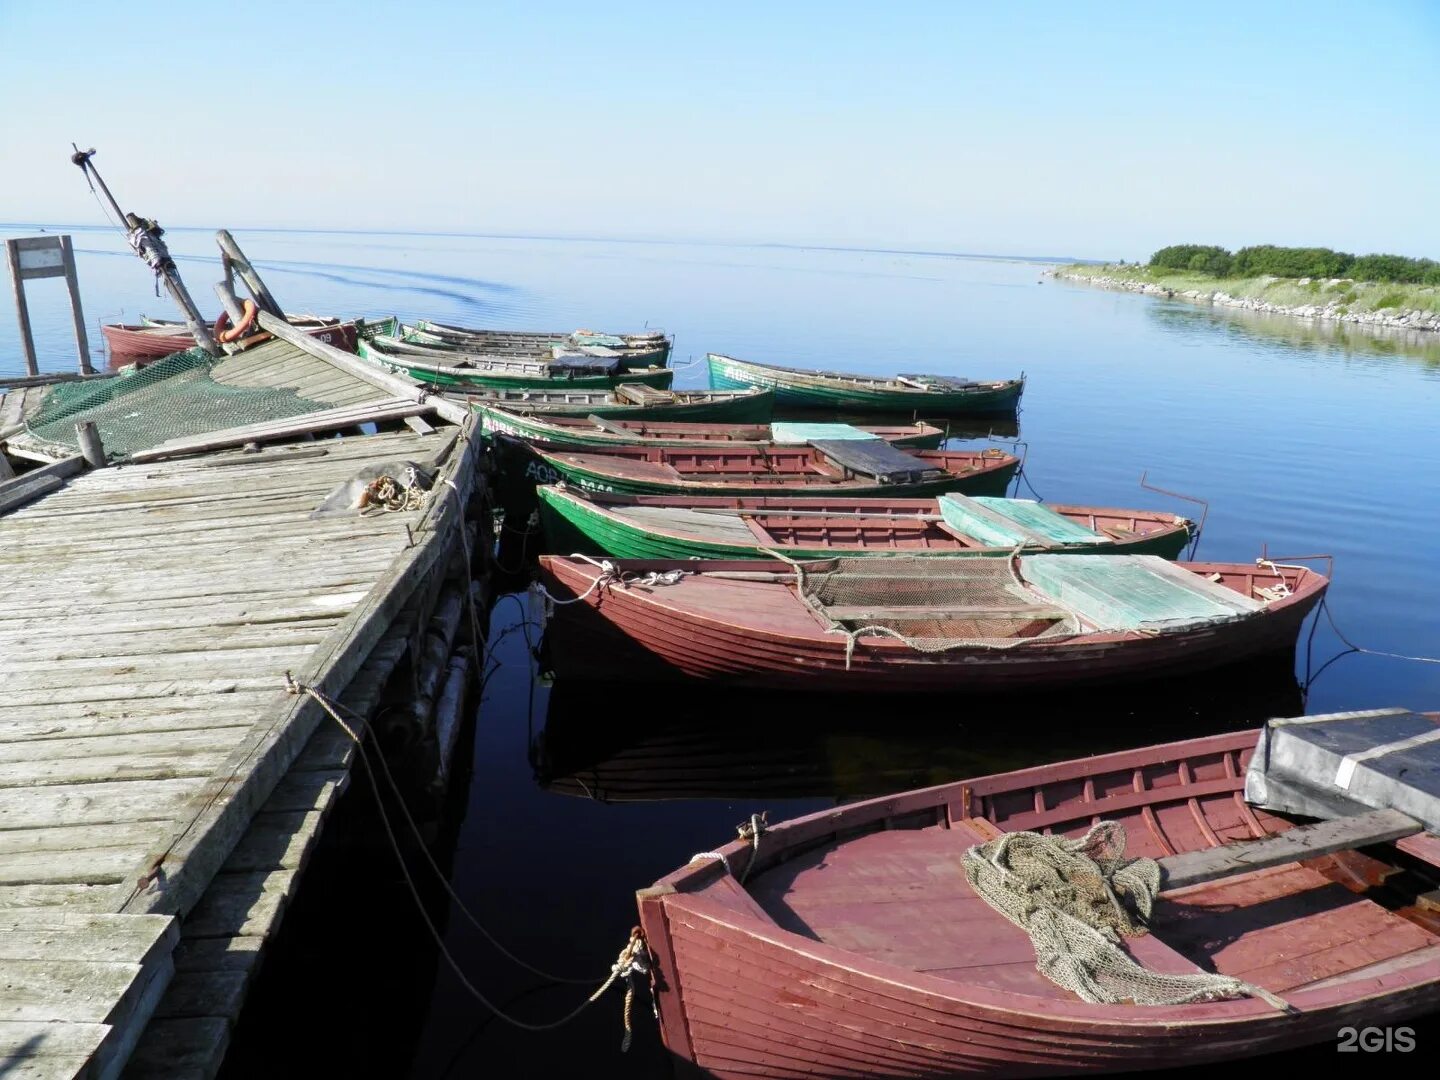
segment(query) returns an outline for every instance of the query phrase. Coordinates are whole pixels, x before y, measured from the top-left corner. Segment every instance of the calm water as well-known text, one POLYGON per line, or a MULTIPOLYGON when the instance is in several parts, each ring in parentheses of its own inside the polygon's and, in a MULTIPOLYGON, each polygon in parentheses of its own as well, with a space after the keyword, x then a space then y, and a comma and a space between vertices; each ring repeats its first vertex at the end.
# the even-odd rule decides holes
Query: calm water
MULTIPOLYGON (((1440 470, 1440 343, 1225 312, 1053 282, 1036 264, 904 254, 573 240, 236 231, 289 310, 411 316, 511 328, 662 326, 677 335, 677 367, 711 349, 753 358, 851 369, 929 370, 975 377, 1029 375, 1019 429, 1034 490, 1054 501, 1188 509, 1137 484, 1140 479, 1211 502, 1200 555, 1217 560, 1323 553, 1336 557, 1330 609, 1350 639, 1379 650, 1440 655, 1440 504, 1435 497, 1440 470)), ((521 594, 494 609, 495 667, 474 735, 473 770, 453 790, 445 844, 454 885, 486 925, 518 954, 559 975, 604 974, 634 921, 632 890, 725 839, 754 810, 782 818, 851 798, 1077 754, 1255 723, 1268 714, 1392 705, 1440 708, 1440 666, 1346 655, 1304 689, 1285 660, 1122 692, 1017 702, 866 700, 537 685, 521 594)), ((374 846, 367 791, 358 782, 347 797, 348 826, 329 840, 314 873, 327 887, 303 889, 236 1039, 232 1075, 276 1069, 268 1049, 290 1040, 335 1074, 405 1076, 667 1075, 644 1008, 634 1050, 621 1059, 618 993, 562 1031, 536 1037, 491 1020, 437 963, 385 850, 374 846), (331 1026, 329 1038, 307 1042, 317 1022, 331 1026)), ((90 323, 170 312, 114 232, 73 230, 90 323)), ((447 915, 447 941, 480 991, 532 1023, 566 1013, 585 991, 544 985, 494 953, 458 915, 447 915)), ((38 281, 29 295, 47 368, 72 366, 63 285, 38 281)), ((169 237, 204 310, 215 308, 208 285, 219 276, 208 233, 181 231, 169 237)), ((0 372, 22 368, 12 312, 0 311, 0 372)), ((522 574, 534 547, 507 533, 501 558, 522 574)), ((1314 635, 1312 670, 1341 649, 1327 625, 1314 635)), ((676 385, 702 385, 700 365, 680 371, 676 385)), ((35 228, 0 226, 0 235, 31 235, 35 228)))

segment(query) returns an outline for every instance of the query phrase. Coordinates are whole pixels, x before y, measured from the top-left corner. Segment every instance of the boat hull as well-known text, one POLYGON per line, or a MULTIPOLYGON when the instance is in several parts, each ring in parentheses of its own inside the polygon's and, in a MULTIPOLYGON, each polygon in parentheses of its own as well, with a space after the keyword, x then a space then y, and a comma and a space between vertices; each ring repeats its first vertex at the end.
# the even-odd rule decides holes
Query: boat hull
MULTIPOLYGON (((577 342, 572 332, 517 331, 473 329, 424 320, 408 330, 407 338, 422 343, 453 347, 471 346, 486 353, 535 356, 548 354, 553 346, 575 347, 577 342)), ((634 335, 604 335, 610 339, 619 338, 625 343, 615 347, 622 370, 652 366, 665 367, 669 365, 673 343, 671 337, 655 334, 639 339, 634 335), (641 340, 654 341, 650 346, 639 344, 641 340)))
POLYGON ((1343 1027, 1371 1028, 1397 1024, 1440 1007, 1440 980, 1397 989, 1364 1001, 1312 1008, 1292 1017, 1268 1008, 1241 1021, 1220 1018, 1182 1023, 1146 1022, 1143 1007, 1126 1006, 1127 1020, 1107 1024, 1087 1016, 1055 1015, 1052 1001, 1031 999, 1046 1012, 1035 1014, 964 998, 953 982, 912 972, 903 981, 857 967, 820 943, 801 949, 783 931, 758 929, 739 913, 700 897, 674 897, 662 905, 641 895, 641 925, 654 952, 660 989, 661 1030, 669 1048, 714 1078, 869 1077, 929 1078, 975 1073, 996 1079, 1146 1070, 1245 1058, 1316 1043, 1334 1043, 1343 1027))
POLYGON ((948 392, 893 389, 846 384, 820 376, 798 373, 711 354, 707 358, 711 388, 716 389, 739 389, 756 386, 775 390, 777 404, 795 409, 888 412, 921 415, 1014 415, 1024 389, 1022 379, 1008 382, 993 390, 969 390, 948 392))
MULTIPOLYGON (((541 524, 549 552, 580 552, 632 559, 768 559, 774 557, 758 539, 749 544, 673 534, 647 529, 620 514, 611 514, 587 499, 569 496, 548 485, 537 488, 541 524)), ((788 545, 776 548, 790 559, 824 559, 839 555, 883 558, 898 554, 945 558, 990 557, 1010 554, 1014 549, 978 548, 883 548, 788 545)), ((1192 536, 1188 528, 1181 526, 1123 542, 1065 547, 1065 554, 1148 554, 1177 559, 1192 536)), ((1037 548, 1022 549, 1022 553, 1045 550, 1037 548)))
MULTIPOLYGON (((708 438, 612 432, 593 427, 563 426, 546 422, 544 415, 532 415, 503 408, 492 408, 482 404, 475 406, 482 416, 482 429, 488 433, 500 433, 527 440, 550 449, 582 452, 610 447, 636 445, 681 447, 694 446, 712 446, 721 441, 731 444, 759 446, 769 444, 768 431, 758 439, 738 432, 733 439, 718 434, 708 438)), ((892 446, 915 449, 938 449, 945 438, 941 429, 918 430, 913 434, 897 434, 886 439, 892 446)), ((616 419, 644 420, 627 413, 616 419)))
MULTIPOLYGON (((603 461, 580 461, 579 458, 600 459, 606 455, 599 453, 578 455, 532 447, 529 452, 539 461, 537 466, 526 470, 536 483, 566 483, 586 491, 639 495, 672 495, 761 497, 785 494, 797 495, 830 493, 818 485, 801 483, 798 476, 792 484, 780 481, 763 484, 758 483, 707 481, 695 474, 684 479, 672 481, 631 476, 606 468, 603 461)), ((1018 460, 1008 458, 997 466, 962 474, 948 473, 936 479, 903 484, 871 482, 847 482, 843 488, 837 485, 829 490, 848 497, 867 498, 905 497, 922 499, 954 491, 968 495, 1003 496, 1018 468, 1018 460)))
MULTIPOLYGON (((1248 730, 1082 758, 866 800, 772 825, 754 848, 743 840, 718 847, 719 859, 695 860, 636 895, 651 959, 662 1038, 675 1055, 716 1077, 876 1076, 926 1078, 973 1073, 998 1078, 1138 1071, 1246 1058, 1310 1044, 1335 1043, 1345 1028, 1388 1027, 1440 1007, 1440 953, 1431 916, 1410 920, 1366 898, 1370 883, 1346 868, 1368 865, 1382 876, 1399 865, 1395 851, 1311 860, 1160 895, 1146 936, 1125 939, 1141 965, 1162 971, 1238 970, 1292 1004, 1286 1012, 1253 997, 1158 1006, 1089 1004, 1055 986, 1036 970, 1030 940, 975 897, 957 865, 967 847, 1022 828, 1079 836, 1098 818, 1120 823, 1131 855, 1157 858, 1285 833, 1293 823, 1245 804, 1243 778, 1259 732, 1248 730), (1197 918, 1207 930, 1186 934, 1197 918)), ((1434 836, 1395 843, 1432 875, 1440 855, 1434 836)))
MULTIPOLYGON (((644 405, 613 401, 601 403, 531 403, 506 399, 500 403, 510 412, 522 412, 539 416, 600 417, 606 419, 624 419, 654 421, 737 423, 769 423, 773 414, 773 394, 768 391, 752 392, 682 392, 686 396, 676 401, 644 405)), ((478 408, 487 403, 483 398, 471 399, 471 407, 478 408)))
MULTIPOLYGON (((113 324, 101 327, 106 341, 112 366, 155 360, 196 346, 195 338, 182 328, 178 331, 168 326, 149 327, 113 324)), ((354 352, 356 344, 356 327, 352 322, 306 328, 306 332, 317 340, 330 344, 349 352, 354 352)))
POLYGON ((566 375, 558 367, 548 377, 523 373, 484 373, 478 371, 461 375, 455 373, 455 369, 436 369, 435 365, 407 362, 403 356, 373 348, 362 339, 357 343, 360 357, 389 371, 407 375, 427 385, 458 391, 469 389, 508 389, 545 388, 557 386, 578 389, 611 390, 624 383, 638 383, 660 389, 668 389, 674 377, 673 370, 666 368, 619 372, 615 375, 566 375))
MULTIPOLYGON (((588 564, 542 555, 542 581, 561 600, 584 596, 584 601, 558 607, 547 629, 551 665, 557 677, 577 679, 714 679, 729 685, 784 690, 939 693, 1028 691, 1076 685, 1118 683, 1206 669, 1293 649, 1303 621, 1324 593, 1325 578, 1309 573, 1303 587, 1252 619, 1155 634, 1099 633, 1004 648, 964 647, 926 654, 887 638, 862 638, 848 657, 845 636, 825 633, 818 622, 801 634, 756 608, 734 609, 728 617, 710 607, 667 596, 665 588, 627 588, 609 584, 591 589, 599 570, 588 564)), ((648 570, 765 569, 765 564, 663 561, 627 568, 648 570)), ((1185 564, 1204 573, 1236 570, 1228 564, 1185 564)))

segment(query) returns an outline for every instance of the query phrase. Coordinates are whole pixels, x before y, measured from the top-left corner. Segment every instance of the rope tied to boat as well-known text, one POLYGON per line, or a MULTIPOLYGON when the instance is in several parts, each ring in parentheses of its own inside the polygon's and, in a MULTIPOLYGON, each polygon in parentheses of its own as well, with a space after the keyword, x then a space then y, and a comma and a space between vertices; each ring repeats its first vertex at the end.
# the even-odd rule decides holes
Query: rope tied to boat
POLYGON ((751 815, 750 819, 737 826, 738 838, 751 844, 751 853, 742 872, 737 876, 727 856, 722 851, 707 851, 697 853, 691 856, 689 863, 710 860, 719 861, 727 873, 741 884, 745 882, 758 857, 760 840, 761 835, 768 830, 768 811, 763 811, 751 815))
POLYGON ((767 810, 752 815, 749 821, 738 826, 737 830, 741 839, 750 841, 751 847, 751 854, 738 880, 742 885, 748 877, 758 858, 759 852, 760 838, 767 828, 767 810))
POLYGON ((1126 834, 1120 822, 1102 820, 1079 838, 1015 831, 967 850, 961 864, 974 892, 1005 918, 1028 934, 1036 953, 1036 969, 1049 980, 1092 1004, 1174 1005, 1252 996, 1284 1012, 1296 1011, 1287 1002, 1267 990, 1234 977, 1206 972, 1179 974, 1155 972, 1141 966, 1119 945, 1121 937, 1145 935, 1162 876, 1158 862, 1147 858, 1125 859, 1126 834))
POLYGON ((1255 586, 1255 592, 1268 601, 1272 602, 1280 600, 1292 595, 1293 589, 1284 576, 1282 569, 1304 570, 1308 568, 1293 566, 1285 566, 1263 558, 1257 558, 1256 563, 1257 567, 1268 570, 1276 576, 1278 580, 1276 585, 1263 587, 1255 586))
MULTIPOLYGON (((553 1021, 535 1023, 512 1016, 484 996, 466 976, 427 910, 398 843, 382 798, 375 770, 359 731, 340 714, 344 707, 317 688, 296 680, 288 670, 285 674, 285 692, 295 696, 305 696, 314 700, 354 743, 373 791, 380 819, 413 901, 439 952, 466 991, 499 1020, 526 1032, 542 1032, 562 1027, 592 1005, 622 978, 626 984, 623 1012, 624 1034, 620 1050, 628 1051, 633 1038, 632 1017, 636 976, 651 974, 650 954, 641 928, 635 926, 611 967, 608 975, 592 993, 567 1014, 553 1021)), ((551 976, 519 959, 507 950, 477 921, 432 858, 382 756, 379 764, 426 859, 456 907, 502 954, 531 972, 556 983, 589 984, 593 981, 551 976)))
POLYGON ((681 569, 665 571, 632 572, 622 571, 608 559, 598 560, 581 553, 573 553, 569 558, 583 560, 601 571, 586 590, 573 598, 565 599, 555 597, 538 581, 531 584, 546 605, 545 612, 548 618, 554 607, 577 603, 586 599, 605 584, 617 583, 622 587, 655 587, 676 585, 691 572, 681 569))

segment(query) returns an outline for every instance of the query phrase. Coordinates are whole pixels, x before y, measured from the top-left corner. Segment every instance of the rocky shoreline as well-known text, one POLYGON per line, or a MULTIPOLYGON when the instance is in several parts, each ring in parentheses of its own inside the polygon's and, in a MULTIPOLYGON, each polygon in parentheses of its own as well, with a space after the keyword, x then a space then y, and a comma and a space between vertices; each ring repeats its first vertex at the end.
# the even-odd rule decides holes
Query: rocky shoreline
POLYGON ((1209 292, 1196 289, 1180 291, 1160 284, 1129 279, 1075 272, 1065 267, 1052 271, 1055 277, 1099 286, 1161 297, 1269 313, 1355 324, 1440 333, 1440 313, 1418 310, 1385 309, 1378 311, 1349 311, 1335 299, 1324 305, 1281 305, 1254 298, 1233 296, 1218 290, 1209 292))

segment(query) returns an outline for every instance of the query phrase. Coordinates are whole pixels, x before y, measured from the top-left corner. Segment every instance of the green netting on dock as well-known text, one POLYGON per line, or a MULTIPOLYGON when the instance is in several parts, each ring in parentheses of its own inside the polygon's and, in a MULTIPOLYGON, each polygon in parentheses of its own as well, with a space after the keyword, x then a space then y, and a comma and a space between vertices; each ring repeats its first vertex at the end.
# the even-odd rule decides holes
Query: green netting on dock
POLYGON ((302 415, 332 407, 303 397, 291 389, 228 385, 215 381, 212 372, 218 361, 198 347, 168 356, 141 369, 106 378, 56 384, 26 424, 34 437, 79 450, 75 425, 85 420, 94 423, 109 459, 115 460, 178 438, 196 436, 244 425, 302 415))

